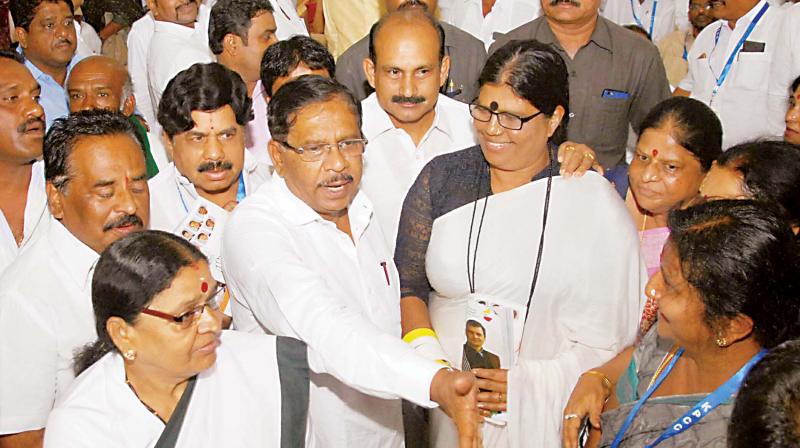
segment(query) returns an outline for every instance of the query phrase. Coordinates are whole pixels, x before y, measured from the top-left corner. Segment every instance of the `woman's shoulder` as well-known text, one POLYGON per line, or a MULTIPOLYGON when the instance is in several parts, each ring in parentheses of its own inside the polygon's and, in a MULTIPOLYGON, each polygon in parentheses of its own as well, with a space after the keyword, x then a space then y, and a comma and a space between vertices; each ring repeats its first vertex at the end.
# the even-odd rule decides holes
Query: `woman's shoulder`
POLYGON ((472 175, 486 163, 483 154, 479 145, 475 145, 470 147, 456 151, 442 154, 430 160, 426 165, 425 170, 429 171, 432 176, 445 176, 472 175))

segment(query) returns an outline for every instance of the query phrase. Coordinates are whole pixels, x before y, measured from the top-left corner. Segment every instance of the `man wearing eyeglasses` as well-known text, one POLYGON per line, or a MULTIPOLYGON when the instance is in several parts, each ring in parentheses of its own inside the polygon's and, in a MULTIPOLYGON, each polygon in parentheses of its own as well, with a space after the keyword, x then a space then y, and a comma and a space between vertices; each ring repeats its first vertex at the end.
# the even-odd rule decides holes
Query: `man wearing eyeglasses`
POLYGON ((47 231, 9 266, 0 279, 0 399, 0 447, 30 448, 41 447, 44 428, 50 410, 74 379, 73 358, 75 350, 96 339, 95 324, 91 298, 91 275, 100 252, 123 235, 145 228, 149 219, 149 194, 142 138, 132 122, 119 112, 91 110, 77 113, 54 122, 44 141, 45 178, 48 206, 52 216, 47 231))
POLYGON ((376 91, 361 102, 364 113, 363 133, 370 143, 365 156, 365 169, 361 188, 374 203, 376 215, 385 235, 389 247, 393 250, 403 201, 408 190, 425 164, 436 156, 473 146, 476 142, 467 105, 451 99, 438 92, 448 77, 450 58, 444 54, 443 31, 435 19, 420 9, 401 9, 388 14, 373 26, 369 39, 369 57, 364 59, 363 66, 368 82, 376 91))
MULTIPOLYGON (((251 100, 245 83, 238 74, 218 63, 194 65, 175 76, 167 86, 158 109, 158 119, 163 131, 168 153, 172 154, 173 162, 150 181, 152 218, 151 229, 170 232, 183 237, 199 247, 209 259, 211 271, 217 281, 224 282, 220 268, 220 252, 221 236, 230 211, 249 194, 270 178, 271 170, 268 165, 256 161, 254 155, 245 150, 246 134, 245 126, 252 120, 251 100)), ((220 303, 221 309, 231 315, 227 303, 220 303)))
POLYGON ((402 447, 404 443, 400 397, 427 407, 440 406, 455 419, 462 436, 461 447, 473 446, 477 432, 475 389, 472 374, 449 371, 442 365, 419 355, 401 339, 398 274, 381 230, 373 215, 373 204, 359 188, 366 141, 362 134, 359 104, 345 87, 331 79, 310 75, 288 82, 271 98, 269 113, 271 140, 268 148, 278 176, 257 191, 235 210, 227 224, 223 247, 223 271, 233 294, 234 326, 243 331, 294 337, 308 344, 311 373, 309 423, 311 446, 375 448, 402 447))

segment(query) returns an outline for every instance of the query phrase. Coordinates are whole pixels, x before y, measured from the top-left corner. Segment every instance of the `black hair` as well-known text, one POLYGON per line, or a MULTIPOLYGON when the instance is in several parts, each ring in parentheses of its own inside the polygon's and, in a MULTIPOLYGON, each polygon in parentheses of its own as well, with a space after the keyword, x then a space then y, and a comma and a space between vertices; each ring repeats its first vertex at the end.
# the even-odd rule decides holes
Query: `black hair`
POLYGON ((482 331, 485 338, 486 336, 486 331, 484 326, 479 322, 477 320, 469 319, 466 323, 465 329, 469 328, 470 327, 480 327, 482 331))
POLYGON ((4 49, 0 49, 0 58, 9 59, 13 60, 21 64, 24 64, 25 60, 23 55, 17 51, 4 49))
POLYGON ((755 141, 736 145, 720 155, 717 161, 718 165, 736 170, 742 174, 745 189, 756 200, 775 203, 785 211, 787 219, 794 225, 800 224, 800 146, 782 141, 755 141))
POLYGON ((248 32, 251 25, 251 20, 261 14, 267 12, 271 14, 274 10, 269 0, 219 0, 211 9, 208 28, 208 41, 210 50, 217 56, 223 52, 223 41, 226 35, 233 34, 240 37, 247 46, 248 32))
POLYGON ((385 15, 371 27, 369 35, 369 58, 375 63, 377 63, 375 44, 378 33, 387 21, 396 16, 402 17, 406 23, 411 23, 418 15, 423 17, 427 23, 431 25, 436 30, 439 41, 439 62, 441 63, 445 55, 445 33, 444 29, 434 16, 427 12, 417 10, 399 9, 385 15))
POLYGON ((565 62, 552 47, 535 40, 512 40, 501 47, 490 56, 480 75, 479 83, 481 87, 487 84, 504 84, 509 86, 516 95, 524 99, 548 116, 552 116, 558 105, 565 109, 560 125, 551 138, 552 142, 557 145, 566 141, 569 118, 569 90, 568 73, 565 62))
POLYGON ((305 75, 290 81, 278 90, 270 100, 268 114, 268 125, 272 138, 279 141, 286 141, 290 128, 294 123, 296 114, 303 108, 310 105, 325 102, 337 97, 345 101, 356 116, 359 129, 361 129, 361 105, 347 88, 336 80, 315 75, 305 75))
POLYGON ((260 77, 263 87, 269 96, 272 96, 272 87, 277 78, 286 77, 302 63, 312 70, 326 70, 332 79, 335 74, 335 63, 333 57, 326 47, 310 37, 298 35, 286 40, 277 42, 269 47, 264 54, 261 62, 260 77))
POLYGON ((668 241, 677 251, 684 277, 694 287, 705 306, 705 321, 712 330, 725 320, 744 314, 752 319, 754 339, 763 347, 770 348, 798 336, 798 317, 800 313, 800 248, 788 224, 775 209, 766 204, 751 200, 718 200, 671 212, 667 221, 671 233, 668 241))
POLYGON ((800 446, 800 341, 794 340, 785 342, 773 349, 750 370, 738 392, 728 427, 728 448, 780 448, 800 446))
POLYGON ((208 112, 216 110, 227 105, 232 107, 237 123, 243 126, 253 119, 253 114, 251 109, 252 101, 248 94, 247 87, 239 74, 217 63, 196 63, 187 69, 180 72, 170 80, 164 91, 158 107, 157 116, 158 121, 164 131, 170 139, 178 134, 191 130, 195 125, 190 113, 194 111, 201 111, 208 112))
POLYGON ((112 317, 119 317, 129 324, 133 324, 143 309, 148 306, 156 295, 169 288, 180 269, 191 265, 199 261, 207 261, 205 256, 193 245, 178 236, 162 231, 142 231, 129 234, 115 241, 104 250, 97 263, 93 274, 91 291, 95 320, 95 327, 98 338, 95 342, 87 345, 75 356, 74 369, 77 375, 108 353, 117 350, 106 328, 106 321, 112 317))
POLYGON ((713 162, 722 152, 722 126, 717 116, 707 105, 700 101, 686 97, 672 97, 659 103, 651 109, 639 127, 639 137, 646 129, 655 129, 667 126, 671 127, 671 135, 679 145, 691 152, 700 163, 704 171, 709 170, 713 162))
POLYGON ((791 87, 791 93, 793 93, 797 91, 798 87, 800 87, 800 76, 799 76, 792 82, 791 87))
POLYGON ((35 16, 37 10, 42 3, 51 3, 55 4, 63 2, 67 4, 71 13, 74 14, 74 7, 71 0, 12 0, 9 7, 14 24, 15 27, 20 27, 28 31, 31 23, 35 16))
POLYGON ((646 30, 642 27, 636 24, 628 24, 623 26, 623 29, 624 28, 635 33, 640 36, 649 41, 653 41, 652 40, 650 36, 646 30))
POLYGON ((88 136, 128 135, 138 144, 144 154, 145 141, 133 122, 119 111, 101 110, 85 110, 54 120, 46 134, 43 147, 43 155, 46 181, 52 183, 57 189, 61 190, 65 188, 71 176, 69 159, 78 141, 82 138, 88 136))

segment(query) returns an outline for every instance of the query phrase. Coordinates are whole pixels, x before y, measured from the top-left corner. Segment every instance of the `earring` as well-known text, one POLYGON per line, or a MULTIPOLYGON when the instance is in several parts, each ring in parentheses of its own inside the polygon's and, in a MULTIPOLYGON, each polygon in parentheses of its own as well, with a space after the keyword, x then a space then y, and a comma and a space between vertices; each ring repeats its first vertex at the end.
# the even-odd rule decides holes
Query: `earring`
POLYGON ((130 349, 126 351, 123 356, 130 361, 134 361, 135 360, 137 355, 135 350, 131 349, 130 349))
POLYGON ((719 336, 716 340, 716 344, 721 348, 723 348, 727 346, 728 344, 726 338, 723 336, 719 336))

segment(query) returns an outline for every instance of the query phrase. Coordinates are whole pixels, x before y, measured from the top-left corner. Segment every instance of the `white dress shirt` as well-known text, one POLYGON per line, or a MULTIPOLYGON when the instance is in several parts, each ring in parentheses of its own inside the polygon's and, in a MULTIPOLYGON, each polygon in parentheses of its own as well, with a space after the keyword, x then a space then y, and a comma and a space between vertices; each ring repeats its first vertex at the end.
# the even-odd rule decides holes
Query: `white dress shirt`
POLYGON ((91 299, 92 272, 99 255, 71 234, 60 222, 52 218, 47 232, 13 263, 0 278, 0 383, 0 435, 40 429, 44 427, 50 410, 74 378, 73 361, 75 350, 96 339, 95 322, 91 299))
POLYGON ((150 97, 154 111, 158 111, 158 105, 162 95, 169 81, 176 75, 196 63, 208 63, 216 61, 207 44, 203 44, 202 38, 198 33, 203 27, 192 28, 170 22, 160 21, 155 21, 155 28, 149 48, 147 68, 150 97))
POLYGON ((682 0, 646 0, 642 3, 637 0, 607 0, 601 13, 606 18, 621 26, 633 24, 641 26, 649 35, 654 8, 655 10, 655 19, 652 23, 653 28, 651 39, 654 43, 660 42, 665 37, 676 29, 689 29, 690 25, 688 18, 688 1, 682 0))
POLYGON ((788 106, 787 98, 794 92, 790 92, 792 82, 800 75, 800 4, 785 3, 780 9, 780 14, 784 15, 780 33, 775 44, 775 53, 770 68, 769 89, 770 103, 769 107, 770 135, 780 138, 785 130, 785 117, 788 106))
POLYGON ((223 268, 228 285, 232 287, 234 324, 237 329, 250 332, 263 332, 297 338, 308 344, 311 380, 309 420, 310 446, 355 447, 401 447, 404 441, 400 397, 430 408, 429 390, 432 379, 441 366, 418 355, 401 339, 398 275, 380 228, 372 218, 372 205, 360 191, 349 208, 352 239, 294 195, 281 177, 276 176, 236 208, 228 221, 223 243, 223 268))
POLYGON ((246 147, 248 151, 259 162, 272 166, 272 162, 268 152, 267 146, 271 136, 268 127, 268 98, 260 79, 256 84, 252 98, 252 110, 255 117, 246 125, 246 147))
POLYGON ((31 170, 31 177, 28 189, 24 215, 23 240, 18 247, 12 231, 1 209, 0 211, 0 274, 4 271, 18 256, 29 248, 46 230, 50 221, 45 190, 44 164, 41 160, 33 164, 31 170))
POLYGON ((503 34, 539 17, 541 13, 541 5, 540 0, 497 0, 488 15, 483 16, 481 0, 439 0, 439 6, 442 20, 459 28, 471 34, 484 42, 487 50, 494 41, 496 33, 503 34))
POLYGON ((157 124, 156 111, 151 102, 148 81, 148 72, 147 67, 150 44, 155 27, 155 21, 150 11, 132 24, 128 34, 127 43, 128 52, 127 61, 128 71, 130 75, 138 112, 142 115, 151 127, 157 124))
POLYGON ((369 142, 364 157, 364 169, 361 188, 373 202, 376 216, 387 239, 387 244, 393 254, 402 205, 407 192, 426 163, 437 156, 474 146, 477 142, 468 106, 462 103, 440 94, 435 109, 435 117, 432 125, 417 146, 405 131, 394 126, 389 116, 379 104, 376 94, 374 93, 362 101, 363 119, 363 133, 369 142))
POLYGON ((102 41, 97 33, 91 25, 85 21, 79 22, 76 19, 73 23, 76 30, 77 40, 77 44, 76 55, 87 57, 89 56, 102 54, 102 41))
POLYGON ((763 51, 746 51, 744 44, 735 59, 723 84, 712 101, 713 90, 726 62, 748 27, 766 2, 762 0, 737 22, 732 30, 726 20, 719 20, 706 27, 698 36, 688 55, 689 71, 679 87, 691 93, 691 97, 708 104, 718 115, 723 127, 723 149, 727 148, 747 140, 768 136, 770 132, 768 110, 769 71, 779 36, 782 15, 778 7, 770 6, 746 40, 757 46, 763 45, 763 51), (717 33, 720 40, 715 44, 717 33))

